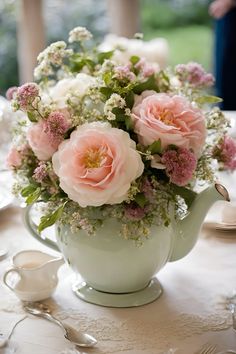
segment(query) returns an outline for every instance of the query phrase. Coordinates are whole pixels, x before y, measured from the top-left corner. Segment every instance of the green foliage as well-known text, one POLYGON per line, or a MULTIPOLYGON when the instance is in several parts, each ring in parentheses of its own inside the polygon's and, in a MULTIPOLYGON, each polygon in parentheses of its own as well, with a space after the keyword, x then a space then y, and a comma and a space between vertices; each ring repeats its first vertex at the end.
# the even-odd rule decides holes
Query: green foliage
POLYGON ((147 200, 144 194, 142 193, 137 193, 135 196, 135 202, 142 208, 144 208, 145 204, 146 206, 147 200))
POLYGON ((42 216, 40 220, 40 223, 38 227, 38 231, 41 232, 46 228, 53 225, 58 220, 59 220, 63 212, 65 206, 67 202, 64 203, 64 204, 57 208, 54 212, 49 214, 45 216, 42 216))
POLYGON ((209 95, 203 95, 205 96, 201 96, 195 99, 197 100, 195 100, 198 104, 202 105, 207 104, 213 104, 217 103, 222 102, 222 99, 220 97, 209 95))
POLYGON ((143 0, 141 3, 141 13, 142 21, 144 25, 144 33, 148 32, 155 29, 166 29, 195 24, 200 25, 204 24, 209 26, 210 20, 208 13, 208 5, 209 1, 204 1, 188 0, 182 1, 182 4, 176 2, 172 0, 143 0))
POLYGON ((206 26, 202 25, 187 25, 189 26, 182 27, 162 29, 153 29, 145 32, 145 39, 148 39, 157 37, 161 37, 165 38, 168 42, 170 50, 169 59, 169 65, 176 65, 180 63, 186 63, 190 61, 195 61, 201 63, 206 70, 212 71, 212 57, 213 37, 213 33, 212 29, 206 26))
POLYGON ((99 64, 103 64, 103 63, 106 59, 110 59, 112 56, 114 52, 113 50, 111 51, 98 53, 98 62, 99 64))
POLYGON ((161 147, 161 141, 159 138, 158 140, 153 142, 148 148, 148 149, 151 153, 152 154, 160 154, 162 150, 161 147))
POLYGON ((159 89, 157 85, 156 79, 154 75, 153 75, 149 77, 147 81, 138 84, 133 88, 133 92, 137 94, 141 94, 143 91, 148 90, 153 90, 157 92, 159 92, 159 89))

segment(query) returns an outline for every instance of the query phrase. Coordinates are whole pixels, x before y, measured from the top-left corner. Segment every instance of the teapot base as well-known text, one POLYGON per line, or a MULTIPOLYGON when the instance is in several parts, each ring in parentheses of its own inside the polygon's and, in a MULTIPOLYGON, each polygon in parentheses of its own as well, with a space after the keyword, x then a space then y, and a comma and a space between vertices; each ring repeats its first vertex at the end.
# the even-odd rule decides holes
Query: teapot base
POLYGON ((84 301, 94 304, 107 307, 114 307, 118 308, 133 307, 141 306, 152 302, 161 296, 163 290, 161 285, 157 278, 153 278, 145 288, 135 292, 118 294, 99 291, 93 288, 84 282, 77 283, 73 284, 72 289, 77 296, 84 301))

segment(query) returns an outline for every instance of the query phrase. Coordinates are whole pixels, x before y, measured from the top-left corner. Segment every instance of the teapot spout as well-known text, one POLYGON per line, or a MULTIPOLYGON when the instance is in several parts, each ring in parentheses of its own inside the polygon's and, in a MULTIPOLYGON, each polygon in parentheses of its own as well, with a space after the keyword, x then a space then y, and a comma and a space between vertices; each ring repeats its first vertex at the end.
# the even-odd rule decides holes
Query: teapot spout
POLYGON ((228 192, 225 187, 218 183, 214 185, 209 187, 200 193, 198 195, 190 208, 188 213, 185 218, 184 218, 177 223, 175 238, 172 255, 171 256, 170 261, 174 261, 179 259, 183 257, 189 253, 196 243, 201 226, 209 209, 215 202, 219 200, 223 200, 230 201, 228 192))

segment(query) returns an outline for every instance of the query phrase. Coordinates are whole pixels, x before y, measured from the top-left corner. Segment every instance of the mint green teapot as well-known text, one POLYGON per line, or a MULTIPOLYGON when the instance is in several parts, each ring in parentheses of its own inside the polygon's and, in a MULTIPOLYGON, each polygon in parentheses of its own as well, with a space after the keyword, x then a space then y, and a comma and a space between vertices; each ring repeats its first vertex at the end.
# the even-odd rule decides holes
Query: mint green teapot
POLYGON ((108 219, 100 229, 96 232, 96 236, 88 236, 83 229, 73 234, 68 225, 56 225, 56 242, 41 236, 37 230, 37 225, 33 222, 30 211, 31 207, 25 209, 25 223, 29 231, 36 239, 50 247, 61 252, 67 262, 75 272, 82 277, 72 288, 76 295, 85 301, 105 306, 124 307, 139 306, 153 301, 161 295, 162 287, 155 276, 162 267, 168 262, 180 259, 189 253, 196 243, 202 223, 210 207, 218 200, 229 200, 228 192, 221 184, 215 184, 198 194, 185 218, 177 222, 173 219, 169 227, 152 225, 149 238, 141 246, 137 246, 133 240, 125 240, 119 236, 120 224, 116 219, 108 219))

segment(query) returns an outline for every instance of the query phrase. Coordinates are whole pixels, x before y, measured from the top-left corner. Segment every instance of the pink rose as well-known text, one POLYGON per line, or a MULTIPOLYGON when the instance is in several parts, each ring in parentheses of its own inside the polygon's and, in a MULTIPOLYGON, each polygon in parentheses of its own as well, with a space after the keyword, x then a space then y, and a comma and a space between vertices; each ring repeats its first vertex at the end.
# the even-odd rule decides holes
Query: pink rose
POLYGON ((187 99, 179 95, 171 96, 165 93, 157 93, 154 91, 144 91, 141 95, 136 97, 134 106, 132 110, 132 119, 134 122, 134 131, 138 134, 139 142, 144 145, 147 146, 159 139, 161 140, 162 148, 166 149, 171 144, 184 148, 193 150, 196 155, 199 155, 205 142, 206 135, 206 131, 204 115, 199 109, 194 107, 187 99))
POLYGON ((59 144, 60 144, 61 140, 57 139, 52 140, 50 136, 45 130, 45 124, 42 120, 37 123, 33 124, 29 129, 27 133, 27 139, 31 148, 36 156, 39 160, 49 160, 57 149, 59 144))
POLYGON ((105 204, 113 204, 120 203, 126 199, 128 191, 132 182, 142 174, 144 167, 143 163, 139 154, 136 150, 136 146, 134 141, 130 139, 129 134, 120 129, 114 128, 108 123, 95 122, 81 125, 71 134, 70 139, 66 140, 60 144, 58 151, 54 154, 52 159, 54 171, 58 176, 60 180, 60 186, 68 195, 73 201, 77 202, 81 207, 94 206, 99 206, 105 204))
POLYGON ((8 168, 16 168, 21 166, 22 161, 22 157, 19 151, 13 146, 10 151, 7 157, 6 161, 8 168))

